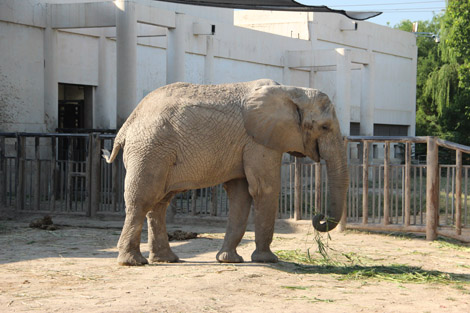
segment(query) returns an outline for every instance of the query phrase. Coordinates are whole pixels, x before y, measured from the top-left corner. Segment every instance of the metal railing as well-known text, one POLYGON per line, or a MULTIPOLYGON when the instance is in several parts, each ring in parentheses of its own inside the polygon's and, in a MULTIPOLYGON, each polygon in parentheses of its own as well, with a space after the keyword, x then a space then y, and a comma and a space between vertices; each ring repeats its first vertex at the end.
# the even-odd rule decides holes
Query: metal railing
MULTIPOLYGON (((350 184, 348 193, 346 218, 341 227, 360 229, 425 232, 428 239, 434 239, 440 234, 470 241, 470 201, 469 166, 462 166, 462 153, 470 153, 470 148, 431 137, 350 137, 345 140, 348 152, 350 184), (438 146, 456 151, 456 164, 438 165, 438 146), (417 164, 412 157, 412 148, 418 145, 426 145, 426 164, 417 164)), ((101 148, 111 149, 115 135, 94 133, 90 134, 68 134, 0 133, 0 206, 19 213, 77 214, 87 216, 125 215, 125 208, 123 196, 125 171, 121 159, 108 165, 101 156, 101 148)), ((297 158, 293 161, 286 159, 282 165, 278 218, 310 219, 315 212, 327 213, 329 197, 328 182, 325 164, 297 158)), ((176 195, 170 207, 172 213, 199 216, 219 216, 224 217, 228 215, 228 199, 222 184, 214 187, 194 190, 176 195)))

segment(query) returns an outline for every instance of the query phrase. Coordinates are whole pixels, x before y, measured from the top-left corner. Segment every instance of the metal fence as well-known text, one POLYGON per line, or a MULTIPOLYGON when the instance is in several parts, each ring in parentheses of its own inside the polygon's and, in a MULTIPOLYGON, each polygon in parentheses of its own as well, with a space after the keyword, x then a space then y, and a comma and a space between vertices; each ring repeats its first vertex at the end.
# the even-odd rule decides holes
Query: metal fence
MULTIPOLYGON (((348 193, 346 221, 342 222, 342 227, 374 230, 386 230, 426 232, 429 239, 434 239, 438 233, 470 241, 470 187, 468 182, 470 166, 462 166, 462 153, 470 153, 470 148, 440 140, 433 137, 348 137, 346 141, 348 151, 350 184, 348 193), (437 164, 437 145, 456 151, 456 164, 442 165, 437 164), (426 164, 418 164, 412 157, 412 149, 417 145, 427 145, 426 164)), ((0 206, 19 213, 31 213, 76 214, 86 216, 96 216, 125 215, 125 208, 123 196, 125 171, 121 159, 108 165, 101 156, 101 148, 111 149, 115 135, 93 133, 89 134, 60 134, 0 133, 0 206)), ((315 163, 308 159, 284 159, 281 170, 281 191, 279 201, 278 218, 310 219, 315 212, 327 212, 329 197, 328 182, 325 163, 315 163)), ((197 216, 228 216, 228 199, 222 184, 214 187, 188 191, 175 196, 170 207, 173 213, 197 216)))

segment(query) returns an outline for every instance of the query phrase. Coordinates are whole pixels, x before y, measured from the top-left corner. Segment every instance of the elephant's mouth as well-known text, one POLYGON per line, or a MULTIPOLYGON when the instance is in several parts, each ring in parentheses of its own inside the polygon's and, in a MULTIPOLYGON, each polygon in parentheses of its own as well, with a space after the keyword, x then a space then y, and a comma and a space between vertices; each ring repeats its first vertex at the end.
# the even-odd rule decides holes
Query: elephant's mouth
POLYGON ((305 158, 307 156, 299 152, 292 151, 288 151, 287 153, 295 157, 301 158, 305 158))

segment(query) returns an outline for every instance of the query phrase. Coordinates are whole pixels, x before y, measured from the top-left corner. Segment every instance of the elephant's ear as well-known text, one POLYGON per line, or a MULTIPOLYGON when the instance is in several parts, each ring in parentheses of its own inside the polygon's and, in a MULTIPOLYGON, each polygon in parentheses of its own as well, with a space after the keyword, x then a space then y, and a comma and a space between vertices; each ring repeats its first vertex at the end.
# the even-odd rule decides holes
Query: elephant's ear
POLYGON ((301 127, 302 115, 301 111, 295 102, 295 88, 283 86, 263 86, 256 89, 245 97, 243 112, 244 125, 248 134, 253 137, 254 141, 267 147, 278 151, 287 152, 298 152, 304 154, 304 148, 301 127))

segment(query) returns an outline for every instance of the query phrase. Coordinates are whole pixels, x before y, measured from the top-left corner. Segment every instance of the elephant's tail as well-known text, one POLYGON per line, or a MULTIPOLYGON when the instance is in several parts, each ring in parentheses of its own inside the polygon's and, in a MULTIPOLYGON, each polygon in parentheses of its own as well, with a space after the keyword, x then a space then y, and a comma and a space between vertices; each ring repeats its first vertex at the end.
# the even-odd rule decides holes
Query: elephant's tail
POLYGON ((107 163, 112 163, 118 155, 119 151, 124 145, 125 140, 123 135, 125 134, 125 129, 123 125, 123 129, 118 133, 114 141, 113 148, 111 153, 106 149, 102 149, 103 155, 102 153, 102 157, 106 160, 107 163))
POLYGON ((119 150, 120 150, 121 146, 120 144, 115 144, 111 153, 106 149, 102 149, 103 154, 102 155, 104 159, 105 159, 107 163, 112 163, 118 154, 119 150))
POLYGON ((105 159, 107 163, 111 163, 114 161, 118 154, 120 149, 124 147, 125 146, 127 129, 131 125, 134 120, 136 116, 136 111, 134 111, 125 122, 120 129, 115 138, 112 151, 111 153, 107 150, 106 149, 102 149, 103 154, 102 155, 104 159, 105 159))

